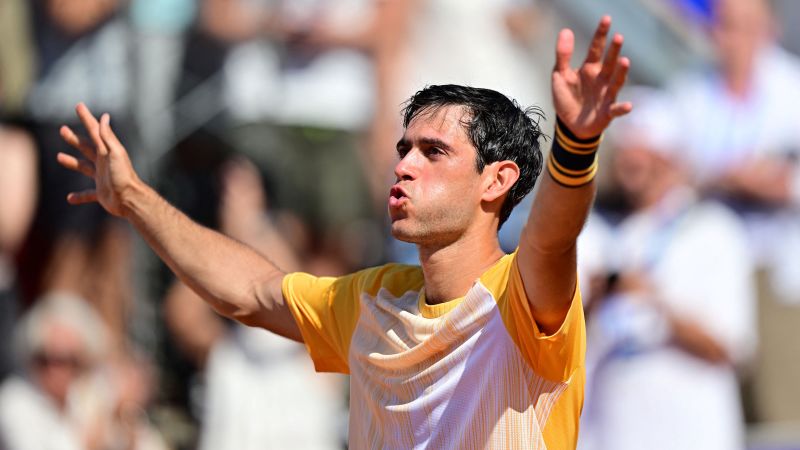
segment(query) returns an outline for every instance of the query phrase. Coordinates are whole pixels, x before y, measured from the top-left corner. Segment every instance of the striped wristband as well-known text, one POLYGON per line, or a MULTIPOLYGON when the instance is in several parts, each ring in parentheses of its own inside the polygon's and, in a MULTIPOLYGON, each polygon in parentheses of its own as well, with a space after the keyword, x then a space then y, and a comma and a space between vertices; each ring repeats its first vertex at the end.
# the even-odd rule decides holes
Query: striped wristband
POLYGON ((553 179, 563 186, 573 188, 584 186, 593 180, 597 171, 597 150, 602 139, 602 135, 593 138, 583 139, 576 137, 557 117, 555 136, 548 160, 548 171, 553 179))

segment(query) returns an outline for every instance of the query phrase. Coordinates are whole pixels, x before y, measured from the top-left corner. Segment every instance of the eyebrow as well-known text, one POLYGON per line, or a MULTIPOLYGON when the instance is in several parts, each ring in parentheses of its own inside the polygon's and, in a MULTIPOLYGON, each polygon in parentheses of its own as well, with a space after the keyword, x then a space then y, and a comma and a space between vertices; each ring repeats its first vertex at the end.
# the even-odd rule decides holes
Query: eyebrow
MULTIPOLYGON (((447 143, 438 138, 428 137, 423 137, 419 139, 419 143, 430 146, 438 147, 446 151, 452 151, 452 147, 447 143)), ((403 148, 412 147, 412 142, 404 137, 397 142, 396 146, 398 149, 403 148)))

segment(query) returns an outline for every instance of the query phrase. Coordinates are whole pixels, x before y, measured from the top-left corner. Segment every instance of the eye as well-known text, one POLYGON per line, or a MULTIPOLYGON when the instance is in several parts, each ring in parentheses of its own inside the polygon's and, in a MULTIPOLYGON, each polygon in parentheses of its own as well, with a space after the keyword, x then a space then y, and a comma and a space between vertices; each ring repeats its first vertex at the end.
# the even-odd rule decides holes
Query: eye
POLYGON ((399 159, 403 159, 408 153, 409 152, 409 148, 404 146, 398 146, 396 150, 398 155, 399 159))
POLYGON ((425 149, 425 155, 428 156, 435 156, 444 155, 445 151, 438 147, 432 146, 425 149))

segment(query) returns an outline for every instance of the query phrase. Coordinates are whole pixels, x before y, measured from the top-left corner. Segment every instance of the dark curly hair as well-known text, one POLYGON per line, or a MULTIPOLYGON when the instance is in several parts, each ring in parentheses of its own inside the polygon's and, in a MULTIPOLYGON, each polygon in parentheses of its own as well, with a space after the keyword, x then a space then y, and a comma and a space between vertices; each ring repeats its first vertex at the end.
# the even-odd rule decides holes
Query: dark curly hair
POLYGON ((402 113, 404 127, 408 127, 409 123, 420 114, 431 112, 445 106, 464 106, 468 113, 463 125, 472 144, 477 150, 476 170, 481 173, 486 165, 497 161, 510 160, 516 163, 520 169, 520 177, 510 190, 501 208, 498 230, 508 218, 513 209, 533 188, 542 168, 543 156, 540 147, 539 140, 542 135, 539 123, 544 117, 543 111, 537 107, 521 108, 517 102, 494 90, 456 85, 430 85, 419 91, 406 102, 402 113))

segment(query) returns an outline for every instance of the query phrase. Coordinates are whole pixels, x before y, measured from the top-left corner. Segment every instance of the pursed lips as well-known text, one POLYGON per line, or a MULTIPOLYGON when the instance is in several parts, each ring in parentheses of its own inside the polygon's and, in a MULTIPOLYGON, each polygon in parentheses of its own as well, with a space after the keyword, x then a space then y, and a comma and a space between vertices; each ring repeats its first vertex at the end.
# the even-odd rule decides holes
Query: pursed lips
POLYGON ((398 185, 394 185, 390 191, 389 201, 388 199, 390 209, 391 208, 396 208, 402 205, 402 203, 408 199, 409 197, 406 191, 398 185))

